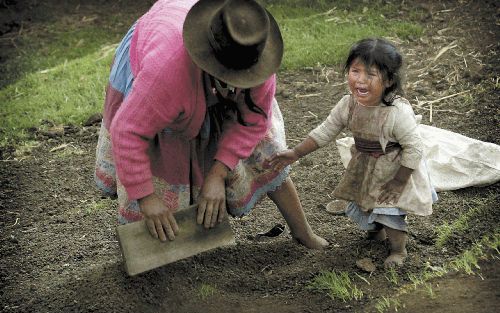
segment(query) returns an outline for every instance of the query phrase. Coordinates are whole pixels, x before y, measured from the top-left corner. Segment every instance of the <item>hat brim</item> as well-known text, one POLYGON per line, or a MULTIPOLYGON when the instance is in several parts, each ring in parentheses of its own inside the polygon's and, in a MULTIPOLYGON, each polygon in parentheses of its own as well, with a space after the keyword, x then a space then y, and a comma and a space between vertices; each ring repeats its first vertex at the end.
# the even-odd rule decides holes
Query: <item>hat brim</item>
POLYGON ((183 38, 185 47, 193 61, 196 64, 203 70, 213 76, 235 87, 242 88, 248 88, 256 86, 262 83, 278 70, 283 56, 283 42, 279 28, 277 23, 270 13, 266 10, 270 23, 270 30, 265 44, 262 53, 257 62, 250 67, 241 70, 229 68, 220 63, 215 56, 208 40, 208 34, 209 24, 213 16, 223 5, 225 0, 203 0, 198 2, 191 8, 186 17, 183 27, 183 38))

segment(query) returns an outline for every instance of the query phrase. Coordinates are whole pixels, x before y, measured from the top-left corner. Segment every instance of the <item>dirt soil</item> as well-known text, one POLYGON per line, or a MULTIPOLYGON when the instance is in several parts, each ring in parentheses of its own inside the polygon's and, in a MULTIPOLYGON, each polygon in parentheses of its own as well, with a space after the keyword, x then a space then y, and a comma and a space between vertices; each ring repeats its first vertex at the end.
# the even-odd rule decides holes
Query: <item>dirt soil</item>
MULTIPOLYGON (((0 255, 0 300, 2 312, 277 312, 373 312, 375 300, 393 295, 399 286, 388 281, 382 263, 387 254, 386 244, 367 241, 364 233, 344 217, 330 215, 324 208, 344 170, 334 144, 312 154, 293 167, 292 177, 296 184, 308 219, 313 229, 331 243, 325 251, 312 251, 294 243, 288 233, 262 242, 254 236, 284 221, 270 201, 265 199, 244 219, 230 219, 238 243, 234 246, 216 249, 131 278, 126 275, 115 234, 116 204, 101 199, 93 183, 94 153, 99 125, 85 127, 65 126, 63 134, 37 134, 39 145, 28 154, 14 158, 13 149, 4 149, 0 166, 0 255), (364 294, 363 299, 346 302, 330 298, 326 293, 305 288, 314 276, 325 270, 347 271, 364 294), (357 268, 355 261, 366 257, 371 258, 377 268, 370 276, 357 268), (201 292, 206 284, 215 287, 213 294, 201 292), (369 283, 357 278, 363 276, 369 283)), ((499 144, 498 39, 498 1, 430 1, 417 5, 406 2, 399 11, 401 16, 416 9, 425 28, 423 38, 397 42, 407 61, 407 94, 417 114, 423 114, 423 123, 450 130, 481 140, 499 144), (431 118, 428 106, 419 106, 417 100, 433 100, 465 91, 469 91, 436 103, 431 118)), ((404 267, 396 270, 403 283, 409 283, 408 275, 420 273, 428 264, 439 267, 454 258, 485 234, 493 233, 499 226, 499 183, 492 186, 441 192, 432 217, 410 217, 409 257, 404 267), (469 222, 468 227, 458 236, 454 235, 441 249, 435 246, 436 226, 452 222, 479 202, 484 209, 480 217, 469 222)), ((347 90, 340 68, 319 67, 290 72, 280 72, 277 98, 284 115, 289 145, 295 144, 326 117, 331 108, 347 90)), ((499 262, 497 258, 482 261, 476 275, 453 274, 431 282, 434 296, 424 292, 407 295, 401 298, 407 307, 402 312, 499 312, 499 262)), ((90 13, 104 16, 107 4, 103 2, 95 6, 81 6, 72 16, 78 18, 90 13)), ((144 12, 150 3, 137 4, 138 12, 144 12)), ((31 23, 26 19, 22 27, 29 28, 31 23)))

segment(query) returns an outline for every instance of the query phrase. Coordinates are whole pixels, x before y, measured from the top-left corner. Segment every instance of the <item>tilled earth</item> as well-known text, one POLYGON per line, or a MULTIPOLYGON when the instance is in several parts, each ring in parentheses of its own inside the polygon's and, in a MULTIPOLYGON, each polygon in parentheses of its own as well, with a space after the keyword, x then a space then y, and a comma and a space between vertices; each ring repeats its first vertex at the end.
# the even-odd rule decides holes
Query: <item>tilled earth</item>
MULTIPOLYGON (((68 125, 59 133, 37 133, 37 145, 28 153, 16 154, 13 149, 4 148, 0 165, 0 250, 1 312, 337 312, 375 311, 373 305, 377 299, 392 296, 401 284, 409 283, 408 275, 421 273, 428 265, 439 267, 453 259, 483 236, 498 231, 499 184, 483 187, 441 192, 432 217, 410 217, 409 257, 404 267, 396 270, 401 280, 398 286, 390 282, 381 265, 388 252, 385 243, 371 243, 347 218, 330 215, 323 206, 331 200, 331 193, 343 173, 343 167, 334 143, 312 154, 293 167, 292 178, 296 184, 309 221, 314 230, 331 243, 325 251, 311 251, 293 242, 288 233, 266 240, 257 240, 255 235, 284 221, 270 201, 265 199, 244 219, 230 219, 238 241, 235 246, 216 249, 131 278, 125 274, 115 233, 116 219, 116 204, 100 197, 93 183, 93 167, 98 125, 79 127, 68 125), (347 302, 330 298, 326 293, 305 288, 316 275, 327 270, 347 271, 364 294, 361 299, 347 302), (477 206, 480 212, 459 235, 453 235, 443 248, 436 248, 437 226, 451 222, 477 206), (356 266, 356 259, 371 258, 377 268, 372 274, 365 273, 356 266), (206 286, 214 287, 213 292, 202 292, 206 286)), ((409 41, 396 40, 407 60, 407 97, 412 103, 417 114, 423 114, 423 123, 454 131, 473 138, 498 144, 499 107, 498 76, 498 4, 494 1, 439 1, 419 4, 417 9, 426 28, 422 38, 409 41), (434 103, 432 112, 427 102, 452 96, 434 103)), ((331 108, 347 90, 340 68, 318 67, 291 72, 280 72, 277 98, 283 112, 289 145, 294 145, 327 116, 331 108)), ((452 274, 432 282, 434 298, 425 292, 406 295, 401 298, 408 312, 493 312, 499 309, 498 279, 498 256, 492 260, 482 260, 475 276, 452 274)), ((400 7, 402 15, 416 8, 400 7)))

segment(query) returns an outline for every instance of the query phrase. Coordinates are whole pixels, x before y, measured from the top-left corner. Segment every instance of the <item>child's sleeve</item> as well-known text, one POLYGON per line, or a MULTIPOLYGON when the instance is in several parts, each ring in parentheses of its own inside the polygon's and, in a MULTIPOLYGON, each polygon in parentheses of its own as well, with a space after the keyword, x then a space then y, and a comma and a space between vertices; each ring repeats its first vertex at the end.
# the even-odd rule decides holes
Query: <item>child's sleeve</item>
POLYGON ((347 125, 348 116, 349 112, 349 100, 350 96, 346 95, 334 106, 326 120, 310 132, 309 135, 318 145, 320 147, 324 146, 335 139, 338 135, 347 125))
POLYGON ((418 126, 415 115, 409 103, 405 103, 397 108, 392 131, 392 135, 401 146, 402 150, 401 165, 411 169, 417 168, 423 156, 423 143, 416 126, 418 126))

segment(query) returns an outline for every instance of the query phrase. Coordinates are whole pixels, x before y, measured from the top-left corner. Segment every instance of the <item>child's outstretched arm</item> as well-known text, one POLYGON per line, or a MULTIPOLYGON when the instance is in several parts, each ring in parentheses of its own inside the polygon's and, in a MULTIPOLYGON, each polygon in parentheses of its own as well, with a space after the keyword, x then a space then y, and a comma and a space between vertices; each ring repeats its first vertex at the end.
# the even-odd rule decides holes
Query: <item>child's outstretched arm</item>
POLYGON ((276 171, 281 171, 288 165, 292 164, 300 158, 318 149, 319 147, 317 143, 310 137, 306 138, 292 149, 285 150, 277 153, 272 156, 269 160, 269 165, 276 171))
POLYGON ((300 158, 324 146, 336 138, 342 129, 346 127, 349 113, 349 104, 350 96, 346 95, 334 106, 329 115, 322 123, 310 132, 307 138, 293 148, 277 153, 268 159, 269 165, 276 171, 281 171, 288 165, 292 164, 300 158))

